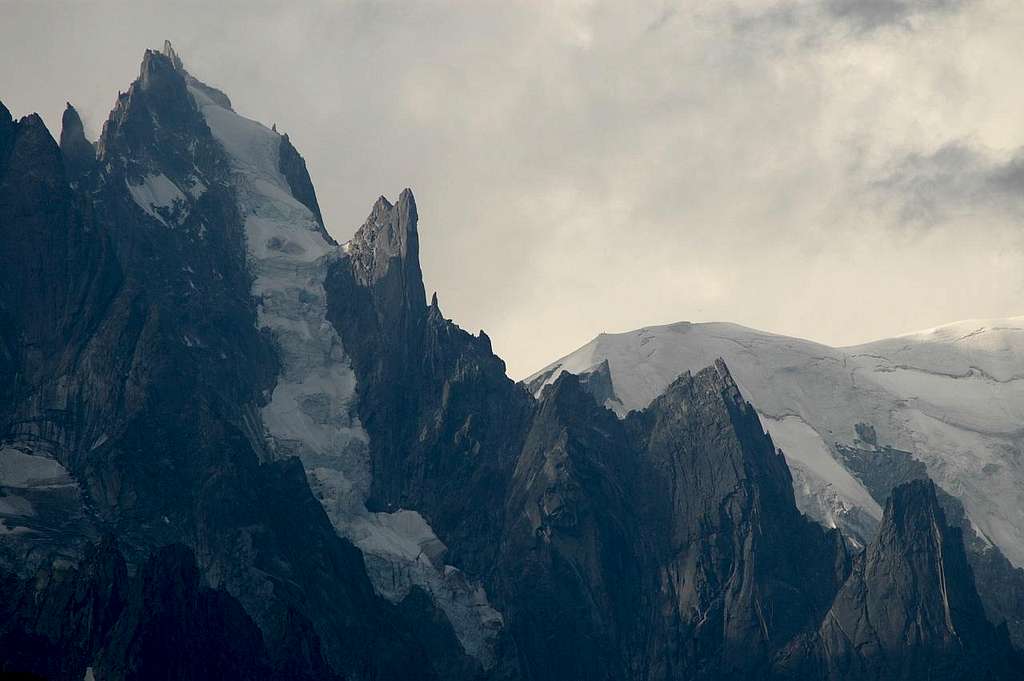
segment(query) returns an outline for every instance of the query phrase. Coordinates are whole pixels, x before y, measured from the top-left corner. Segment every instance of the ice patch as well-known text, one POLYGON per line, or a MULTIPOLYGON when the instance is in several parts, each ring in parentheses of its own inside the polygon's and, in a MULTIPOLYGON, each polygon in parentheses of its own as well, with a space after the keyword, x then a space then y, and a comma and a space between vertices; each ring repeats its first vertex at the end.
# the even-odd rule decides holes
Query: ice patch
MULTIPOLYGON (((791 468, 798 469, 807 481, 812 481, 813 495, 826 498, 832 492, 836 493, 836 502, 825 507, 833 511, 848 510, 843 502, 862 508, 874 519, 881 520, 882 509, 862 484, 833 458, 828 447, 819 434, 799 417, 788 416, 778 420, 761 416, 762 422, 771 436, 775 445, 783 451, 791 468)), ((837 519, 833 516, 826 519, 833 528, 837 525, 837 519)))
POLYGON ((1 447, 0 452, 0 486, 18 488, 42 488, 74 484, 67 470, 57 461, 46 456, 27 453, 12 447, 1 447))
POLYGON ((36 531, 25 526, 33 519, 37 519, 37 511, 27 497, 32 494, 49 493, 60 494, 77 485, 70 474, 60 463, 46 455, 33 453, 9 445, 0 447, 0 535, 18 535, 36 531))
POLYGON ((193 199, 199 199, 206 192, 208 188, 204 182, 195 176, 189 178, 190 185, 187 189, 188 193, 192 196, 193 199))
POLYGON ((144 177, 141 184, 134 185, 126 180, 127 187, 135 203, 147 213, 165 225, 170 226, 169 221, 176 209, 183 209, 186 204, 186 197, 177 186, 163 174, 149 174, 144 177))
POLYGON ((352 541, 364 554, 368 574, 378 594, 396 603, 407 596, 413 585, 422 588, 446 614, 464 650, 488 668, 493 662, 493 643, 503 620, 488 603, 483 589, 443 562, 446 549, 420 514, 406 509, 392 513, 370 513, 365 506, 371 479, 368 438, 355 413, 356 379, 335 329, 326 319, 326 295, 323 285, 329 265, 340 256, 339 249, 326 241, 310 209, 294 198, 286 180, 278 170, 281 137, 276 132, 223 107, 194 86, 190 92, 233 165, 233 181, 245 225, 249 263, 254 276, 253 293, 259 300, 257 326, 273 333, 281 363, 279 380, 261 413, 269 451, 276 456, 299 456, 312 488, 338 533, 352 541))

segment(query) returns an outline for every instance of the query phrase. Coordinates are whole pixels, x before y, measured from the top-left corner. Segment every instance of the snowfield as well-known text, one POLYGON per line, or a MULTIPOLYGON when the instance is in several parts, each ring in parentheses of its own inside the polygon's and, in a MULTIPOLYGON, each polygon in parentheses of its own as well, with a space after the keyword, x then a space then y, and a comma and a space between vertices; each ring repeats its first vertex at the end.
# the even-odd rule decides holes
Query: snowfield
POLYGON ((885 447, 906 451, 925 464, 930 476, 945 490, 960 499, 980 536, 996 544, 1017 567, 1024 564, 1024 318, 964 321, 912 334, 852 347, 837 348, 724 323, 680 323, 617 334, 604 334, 524 381, 538 381, 537 392, 561 372, 584 373, 608 361, 615 396, 604 403, 621 417, 652 402, 682 371, 694 372, 723 357, 746 398, 755 406, 767 431, 785 453, 793 474, 798 504, 803 511, 828 526, 841 525, 857 533, 868 529, 880 516, 880 507, 836 453, 841 445, 885 455, 885 447), (856 424, 873 426, 877 437, 866 443, 857 433, 856 424))
POLYGON ((134 185, 126 181, 127 188, 134 201, 143 211, 166 226, 171 226, 168 219, 176 207, 184 208, 187 204, 185 196, 181 191, 169 178, 162 174, 151 174, 145 176, 141 184, 134 185))

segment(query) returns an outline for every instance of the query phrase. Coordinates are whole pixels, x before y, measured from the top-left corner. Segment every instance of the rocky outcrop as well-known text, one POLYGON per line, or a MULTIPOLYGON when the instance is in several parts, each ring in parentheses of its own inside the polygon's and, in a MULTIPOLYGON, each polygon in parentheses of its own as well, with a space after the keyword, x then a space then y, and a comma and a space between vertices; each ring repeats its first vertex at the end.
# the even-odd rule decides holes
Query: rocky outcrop
MULTIPOLYGON (((358 417, 369 436, 372 483, 367 506, 374 512, 417 511, 440 540, 444 562, 462 585, 464 572, 474 584, 483 579, 487 598, 492 600, 487 575, 493 571, 499 548, 504 512, 501 502, 527 424, 533 401, 505 376, 503 362, 492 354, 489 338, 465 333, 443 316, 435 298, 426 306, 418 259, 417 212, 412 192, 405 190, 395 204, 379 198, 365 224, 342 250, 344 256, 330 269, 326 282, 329 320, 338 331, 357 377, 358 417)), ((475 626, 485 634, 489 672, 499 676, 516 667, 515 651, 501 631, 501 616, 496 613, 475 626)), ((481 614, 490 608, 486 601, 474 606, 481 614)))
MULTIPOLYGON (((82 503, 82 494, 75 480, 52 480, 50 485, 33 485, 32 476, 10 466, 16 461, 53 471, 47 475, 61 477, 60 469, 70 467, 71 451, 89 446, 101 434, 72 426, 83 413, 114 401, 100 388, 82 386, 81 402, 74 396, 73 366, 92 362, 87 346, 88 339, 94 335, 122 281, 121 269, 114 256, 109 228, 98 219, 88 200, 70 188, 62 152, 37 115, 15 122, 0 113, 0 163, 0 458, 11 475, 0 475, 0 490, 8 502, 1 505, 4 526, 11 530, 33 524, 32 531, 13 532, 0 547, 0 567, 30 571, 43 564, 48 556, 74 557, 85 544, 96 537, 82 503), (83 398, 90 393, 95 402, 83 398)), ((98 361, 116 372, 127 368, 106 356, 98 361)))
MULTIPOLYGON (((948 526, 931 481, 916 480, 896 488, 888 501, 879 535, 857 559, 853 571, 835 599, 817 635, 813 676, 831 679, 972 679, 1011 678, 1020 668, 1021 661, 1011 647, 1005 626, 997 629, 986 618, 963 547, 960 529, 948 526)), ((798 678, 814 678, 807 667, 798 674, 798 678)))
POLYGON ((76 181, 95 167, 95 149, 85 136, 83 123, 78 113, 69 102, 62 116, 62 125, 60 137, 60 147, 69 180, 76 181))
POLYGON ((237 600, 225 591, 202 586, 199 571, 191 551, 179 544, 158 549, 146 563, 132 585, 127 603, 95 660, 94 677, 110 679, 200 679, 221 678, 252 679, 292 678, 297 679, 337 679, 322 657, 319 639, 305 618, 291 610, 282 639, 290 646, 287 655, 272 663, 260 630, 237 600))
POLYGON ((16 124, 12 117, 10 112, 2 102, 0 102, 0 171, 4 170, 13 143, 16 124))
POLYGON ((619 402, 615 392, 608 361, 604 360, 590 371, 580 375, 581 384, 587 392, 591 394, 598 404, 602 405, 619 402))
POLYGON ((631 452, 624 432, 612 414, 594 403, 575 376, 566 373, 545 391, 537 406, 505 495, 504 509, 505 523, 494 581, 527 677, 541 679, 589 678, 630 679, 633 667, 647 663, 636 652, 643 640, 653 576, 651 554, 630 507, 628 487, 631 452))
MULTIPOLYGON (((960 528, 968 560, 975 578, 975 584, 989 620, 996 624, 1006 623, 1012 641, 1018 649, 1024 649, 1024 569, 1013 566, 998 547, 982 538, 968 518, 960 500, 937 487, 936 494, 949 525, 960 528)), ((865 440, 873 448, 863 449, 839 445, 837 450, 843 462, 865 485, 874 498, 882 504, 886 503, 892 490, 905 483, 915 480, 928 480, 927 467, 910 453, 865 440)), ((860 435, 870 437, 873 430, 860 435)))
POLYGON ((693 678, 729 678, 741 675, 765 676, 769 659, 802 631, 817 621, 848 572, 846 546, 836 531, 828 533, 796 511, 790 475, 783 456, 763 430, 754 410, 743 398, 722 361, 695 375, 684 374, 649 408, 626 419, 645 461, 634 493, 661 556, 661 578, 670 592, 672 638, 677 648, 667 661, 672 674, 693 678))

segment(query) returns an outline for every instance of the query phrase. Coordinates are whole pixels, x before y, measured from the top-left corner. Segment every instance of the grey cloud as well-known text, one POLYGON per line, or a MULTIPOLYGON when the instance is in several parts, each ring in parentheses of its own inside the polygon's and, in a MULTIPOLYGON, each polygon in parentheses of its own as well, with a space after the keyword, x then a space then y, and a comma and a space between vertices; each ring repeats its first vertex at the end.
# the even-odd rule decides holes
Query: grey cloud
POLYGON ((857 30, 866 32, 887 26, 896 26, 909 27, 911 18, 930 14, 955 12, 966 7, 972 0, 825 0, 824 5, 825 12, 833 17, 847 22, 857 30))
POLYGON ((646 29, 647 33, 655 32, 667 26, 679 13, 679 7, 672 4, 667 4, 662 10, 648 25, 646 29))
POLYGON ((1006 159, 995 158, 992 153, 963 141, 957 141, 945 145, 930 154, 913 153, 891 163, 886 175, 870 184, 871 196, 880 197, 884 203, 896 207, 901 223, 922 227, 936 226, 953 218, 982 212, 988 215, 1001 212, 1014 221, 1024 219, 1024 150, 1019 150, 1006 159))
POLYGON ((953 14, 966 8, 976 0, 781 0, 765 8, 745 11, 737 10, 734 16, 734 30, 745 34, 776 31, 799 32, 806 44, 819 44, 825 39, 855 36, 862 38, 882 28, 914 29, 914 20, 930 16, 953 14))

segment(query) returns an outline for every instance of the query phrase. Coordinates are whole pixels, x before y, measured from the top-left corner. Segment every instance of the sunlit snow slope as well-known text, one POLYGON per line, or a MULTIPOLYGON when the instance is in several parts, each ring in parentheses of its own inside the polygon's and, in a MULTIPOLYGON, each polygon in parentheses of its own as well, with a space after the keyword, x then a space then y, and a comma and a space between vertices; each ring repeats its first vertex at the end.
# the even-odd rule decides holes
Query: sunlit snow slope
POLYGON ((1024 564, 1024 318, 966 321, 926 331, 853 347, 837 348, 724 323, 693 324, 686 322, 617 334, 604 334, 525 380, 537 392, 563 370, 587 374, 607 360, 614 394, 604 403, 621 416, 647 405, 683 371, 697 371, 721 356, 793 469, 795 491, 802 510, 827 525, 838 524, 853 530, 868 530, 881 511, 860 481, 840 463, 839 447, 850 447, 885 457, 890 448, 907 451, 927 466, 928 474, 948 492, 961 499, 978 532, 998 546, 1016 566, 1024 564))

